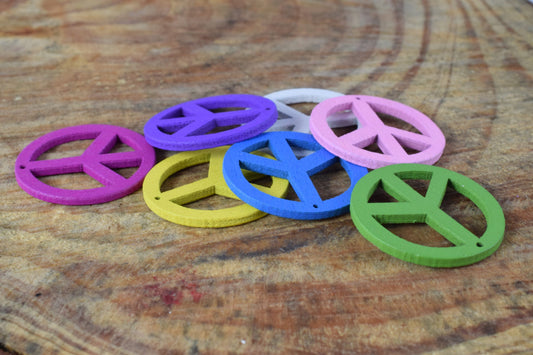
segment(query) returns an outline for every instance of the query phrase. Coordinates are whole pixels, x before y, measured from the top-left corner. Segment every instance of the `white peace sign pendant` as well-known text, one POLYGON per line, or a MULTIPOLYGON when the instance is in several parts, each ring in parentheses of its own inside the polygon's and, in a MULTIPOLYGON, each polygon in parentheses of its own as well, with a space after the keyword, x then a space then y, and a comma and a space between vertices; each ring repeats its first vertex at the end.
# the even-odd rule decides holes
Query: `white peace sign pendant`
MULTIPOLYGON (((278 118, 274 125, 269 128, 266 132, 279 131, 291 131, 305 133, 310 133, 309 123, 310 117, 304 113, 291 106, 292 104, 309 103, 313 103, 317 104, 325 100, 336 97, 342 96, 344 94, 329 90, 314 88, 295 88, 291 89, 282 90, 268 94, 264 97, 271 100, 275 103, 278 114, 278 118)), ((345 127, 355 124, 355 117, 351 114, 341 113, 336 115, 332 120, 332 127, 345 127)))

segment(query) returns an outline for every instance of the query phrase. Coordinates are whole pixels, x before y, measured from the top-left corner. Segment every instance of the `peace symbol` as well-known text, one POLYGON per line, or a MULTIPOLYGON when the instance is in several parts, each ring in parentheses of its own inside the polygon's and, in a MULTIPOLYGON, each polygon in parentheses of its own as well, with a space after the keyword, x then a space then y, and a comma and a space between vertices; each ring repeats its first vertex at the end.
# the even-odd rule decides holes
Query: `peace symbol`
POLYGON ((310 129, 316 140, 328 150, 334 154, 353 163, 375 169, 388 165, 402 163, 410 163, 433 164, 439 159, 443 152, 445 144, 445 137, 434 122, 422 113, 410 107, 397 102, 378 97, 366 96, 354 96, 348 95, 326 100, 317 105, 312 111, 310 121, 310 129), (338 138, 327 124, 328 116, 349 109, 356 116, 359 128, 338 138), (377 113, 389 115, 409 123, 421 132, 420 134, 385 125, 377 113), (364 149, 375 142, 383 153, 369 151, 364 149), (408 154, 406 148, 418 151, 413 154, 408 154))
POLYGON ((443 168, 419 164, 397 164, 374 170, 359 181, 353 191, 350 209, 352 218, 356 227, 364 237, 384 252, 409 262, 434 267, 453 267, 471 264, 486 258, 496 250, 503 240, 505 221, 502 209, 490 193, 474 181, 460 174, 443 168), (485 232, 479 238, 442 210, 441 205, 447 186, 450 186, 477 205, 485 217, 487 226, 485 232), (417 244, 398 237, 381 224, 388 223, 426 223, 452 243, 455 247, 431 247, 417 244), (387 193, 399 202, 368 202, 380 182, 387 193), (409 179, 430 180, 428 189, 424 197, 403 181, 409 179))
MULTIPOLYGON (((314 88, 298 88, 294 89, 290 89, 274 92, 264 96, 275 103, 278 113, 278 120, 266 131, 290 131, 306 133, 310 133, 309 124, 309 116, 288 105, 302 103, 319 103, 327 99, 335 97, 343 96, 343 94, 333 91, 314 88)), ((343 127, 353 125, 356 121, 353 115, 342 112, 335 115, 335 117, 330 119, 332 128, 343 127)))
POLYGON ((67 205, 83 205, 104 203, 120 198, 137 190, 141 185, 145 175, 155 163, 155 154, 154 150, 139 133, 120 127, 108 125, 81 125, 57 130, 40 137, 23 149, 16 160, 15 173, 17 181, 21 188, 31 195, 44 201, 67 205), (38 177, 85 172, 104 186, 96 188, 81 190, 62 189, 48 185, 42 182, 38 177), (38 160, 41 155, 50 149, 59 145, 79 140, 90 140, 94 140, 89 147, 79 156, 68 157, 56 159, 38 160), (138 167, 137 171, 127 179, 112 169, 127 168, 138 167), (135 150, 115 153, 110 152, 119 140, 135 150))
MULTIPOLYGON (((202 210, 185 207, 186 204, 217 194, 218 195, 234 199, 238 199, 227 186, 222 175, 222 162, 228 147, 225 146, 203 150, 190 152, 181 152, 170 157, 157 164, 147 175, 143 184, 143 196, 146 203, 151 210, 162 218, 178 224, 195 227, 207 227, 214 228, 232 226, 246 223, 265 216, 265 213, 246 204, 215 210, 202 210), (188 167, 197 165, 209 162, 208 177, 161 193, 161 186, 170 176, 188 167)), ((288 188, 288 181, 272 177, 272 186, 268 188, 264 186, 252 184, 266 194, 272 194, 276 196, 283 196, 288 188)), ((251 180, 255 179, 249 171, 242 172, 251 180)))
POLYGON ((153 117, 145 124, 144 131, 147 140, 152 146, 163 149, 177 151, 199 150, 233 143, 256 136, 271 126, 276 121, 276 112, 274 103, 267 99, 256 95, 234 94, 202 98, 177 105, 164 110, 153 117), (209 133, 217 128, 228 129, 213 133, 209 133), (224 109, 230 109, 230 111, 222 112, 215 112, 224 109))
POLYGON ((351 191, 359 178, 367 173, 367 169, 342 160, 322 148, 311 135, 297 132, 268 132, 243 142, 235 144, 227 151, 223 165, 224 178, 231 189, 238 197, 247 203, 265 212, 283 217, 297 219, 316 219, 327 218, 339 215, 348 211, 351 191), (322 200, 310 177, 335 163, 339 161, 349 176, 352 184, 344 193, 326 200, 322 200), (300 201, 294 201, 268 195, 257 189, 248 183, 241 172, 241 168, 267 175, 280 177, 289 181, 300 201), (250 153, 268 147, 277 160, 264 158, 250 153), (293 152, 292 147, 315 151, 302 159, 297 159, 293 152))

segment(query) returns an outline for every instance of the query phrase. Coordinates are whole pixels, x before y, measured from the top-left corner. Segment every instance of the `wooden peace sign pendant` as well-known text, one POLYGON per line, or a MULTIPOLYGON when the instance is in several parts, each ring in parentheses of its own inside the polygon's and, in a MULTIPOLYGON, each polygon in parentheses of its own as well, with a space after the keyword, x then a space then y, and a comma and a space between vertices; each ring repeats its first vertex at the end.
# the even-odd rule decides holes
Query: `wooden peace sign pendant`
POLYGON ((258 135, 274 124, 276 120, 276 108, 273 102, 266 98, 254 95, 244 94, 231 94, 197 99, 171 107, 159 113, 153 117, 145 124, 144 131, 148 143, 157 148, 175 151, 188 151, 212 148, 241 141, 258 135), (226 129, 218 132, 212 132, 216 129, 226 129))
POLYGON ((406 105, 387 99, 370 96, 356 96, 348 95, 329 99, 318 104, 312 111, 310 121, 310 130, 317 141, 330 152, 350 162, 373 169, 393 164, 408 163, 433 164, 439 159, 443 152, 445 145, 445 137, 435 123, 428 117, 422 113, 406 105), (357 129, 339 137, 334 133, 328 123, 328 117, 347 110, 355 115, 358 125, 357 129), (419 130, 421 134, 408 131, 386 125, 377 114, 389 115, 407 123, 419 130), (373 144, 377 144, 382 153, 369 151, 365 148, 373 144), (412 149, 417 153, 411 153, 412 149))
POLYGON ((347 162, 330 153, 320 146, 311 135, 298 132, 280 132, 265 133, 251 139, 233 145, 228 151, 224 159, 223 168, 224 178, 234 193, 247 203, 263 211, 285 218, 314 220, 333 217, 348 212, 351 192, 359 178, 367 173, 367 169, 347 162), (338 196, 323 200, 310 177, 336 163, 339 162, 350 178, 350 187, 338 196), (298 197, 298 201, 291 200, 269 195, 251 185, 244 177, 240 169, 244 169, 288 180, 298 197), (269 159, 249 153, 269 147, 275 159, 269 159), (294 147, 314 152, 300 159, 295 155, 294 147))
POLYGON ((155 151, 145 140, 141 134, 122 127, 107 125, 81 125, 65 128, 51 132, 35 140, 22 150, 17 159, 15 169, 16 179, 21 188, 34 197, 48 202, 67 205, 84 205, 104 203, 120 198, 137 190, 141 185, 145 175, 155 163, 155 151), (96 188, 78 190, 62 189, 48 185, 41 181, 39 177, 63 174, 81 173, 83 172, 90 176, 104 186, 96 188), (57 159, 39 160, 40 156, 51 148, 78 140, 93 140, 89 147, 79 156, 68 157, 57 159), (138 167, 137 171, 127 179, 112 169, 127 168, 138 167), (111 152, 119 140, 134 150, 126 152, 111 152))
MULTIPOLYGON (((264 96, 275 103, 278 113, 278 119, 275 124, 268 129, 267 132, 282 131, 289 131, 305 133, 310 133, 309 122, 310 117, 304 113, 290 106, 292 104, 309 103, 313 103, 317 104, 325 100, 336 97, 343 96, 343 94, 333 91, 315 88, 296 88, 277 91, 264 96)), ((355 121, 355 117, 351 114, 342 113, 333 118, 331 127, 335 128, 353 125, 355 121)))
POLYGON ((472 264, 485 258, 494 253, 503 240, 505 221, 501 207, 490 193, 474 181, 458 173, 440 167, 417 164, 398 164, 377 169, 362 177, 356 185, 351 196, 350 212, 355 225, 364 237, 383 251, 400 259, 414 263, 434 267, 454 267, 472 264), (487 228, 481 237, 476 236, 447 214, 440 207, 448 185, 476 204, 485 217, 487 228), (452 243, 454 247, 431 247, 417 244, 398 237, 382 225, 388 223, 426 223, 452 243), (398 202, 368 202, 380 182, 388 194, 395 198, 398 202), (429 180, 429 187, 424 197, 402 180, 415 179, 429 180))
MULTIPOLYGON (((232 192, 225 182, 222 172, 222 167, 224 156, 229 147, 225 146, 190 152, 180 152, 158 163, 147 175, 143 184, 143 196, 146 203, 151 210, 161 217, 174 223, 194 227, 215 228, 232 226, 247 223, 259 219, 267 214, 245 203, 236 206, 214 210, 205 210, 189 208, 185 205, 216 194, 222 196, 238 200, 237 196, 232 192), (161 186, 170 176, 186 168, 204 163, 209 163, 208 177, 167 191, 161 192, 161 186)), ((272 177, 272 186, 268 188, 264 186, 252 184, 265 193, 280 197, 284 195, 288 188, 288 181, 274 177, 272 177)), ((250 180, 254 179, 250 171, 242 171, 250 180)))

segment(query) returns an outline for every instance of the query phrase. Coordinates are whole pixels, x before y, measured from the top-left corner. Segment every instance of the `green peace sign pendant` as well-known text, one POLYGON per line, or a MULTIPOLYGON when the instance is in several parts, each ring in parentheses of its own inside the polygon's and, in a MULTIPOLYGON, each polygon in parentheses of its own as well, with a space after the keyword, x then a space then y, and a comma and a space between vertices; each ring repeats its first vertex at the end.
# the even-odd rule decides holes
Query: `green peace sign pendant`
POLYGON ((505 224, 504 214, 496 199, 484 188, 472 180, 458 173, 439 167, 420 164, 396 164, 374 170, 361 178, 352 192, 350 210, 354 224, 362 235, 381 250, 400 259, 417 264, 434 267, 454 267, 472 264, 487 257, 496 251, 503 239, 505 224), (486 229, 481 237, 476 236, 447 214, 440 207, 448 185, 477 205, 486 219, 486 229), (408 223, 426 223, 452 243, 454 247, 431 247, 418 244, 405 240, 389 231, 383 224, 389 223, 403 224, 408 223), (370 198, 381 183, 386 192, 399 202, 369 202, 370 198), (411 179, 430 180, 424 197, 404 181, 411 179))

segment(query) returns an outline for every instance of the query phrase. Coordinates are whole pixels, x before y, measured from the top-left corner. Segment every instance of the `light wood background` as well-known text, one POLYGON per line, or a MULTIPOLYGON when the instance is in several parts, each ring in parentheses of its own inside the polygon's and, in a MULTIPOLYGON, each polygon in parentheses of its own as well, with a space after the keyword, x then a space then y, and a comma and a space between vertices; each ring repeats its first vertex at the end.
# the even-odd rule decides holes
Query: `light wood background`
MULTIPOLYGON (((99 0, 4 0, 0 2, 0 196, 0 352, 19 354, 142 354, 271 353, 275 354, 424 353, 533 353, 532 216, 533 6, 524 0, 386 0, 328 1, 306 0, 261 1, 99 0), (140 132, 148 118, 171 105, 206 96, 239 93, 264 94, 295 87, 323 88, 345 93, 380 96, 405 103, 427 114, 440 126, 448 142, 438 165, 464 174, 481 184, 499 200, 507 219, 503 245, 493 256, 475 265, 453 269, 435 269, 406 263, 382 253, 359 234, 348 215, 321 221, 297 221, 269 216, 248 225, 214 230, 183 227, 162 220, 145 206, 141 191, 108 204, 79 207, 54 205, 32 198, 16 185, 13 166, 18 153, 38 136, 63 127, 92 123, 116 124, 140 132)), ((473 230, 483 232, 484 221, 475 208, 453 193, 444 207, 473 230)), ((437 238, 424 226, 393 227, 408 238, 437 238)), ((335 194, 336 184, 324 178, 317 183, 335 194)), ((192 180, 203 172, 195 169, 187 178, 192 180)))

